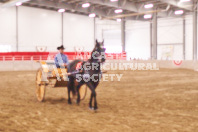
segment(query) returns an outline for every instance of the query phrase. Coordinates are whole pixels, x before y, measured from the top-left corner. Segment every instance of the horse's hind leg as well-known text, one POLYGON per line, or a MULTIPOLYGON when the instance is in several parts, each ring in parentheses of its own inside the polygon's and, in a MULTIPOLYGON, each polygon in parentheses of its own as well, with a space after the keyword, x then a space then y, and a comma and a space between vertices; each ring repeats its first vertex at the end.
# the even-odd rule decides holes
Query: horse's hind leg
POLYGON ((72 89, 73 91, 74 87, 74 78, 73 77, 69 77, 69 80, 67 85, 68 89, 68 104, 72 104, 70 94, 72 89))
POLYGON ((83 85, 81 83, 77 85, 77 99, 76 103, 79 104, 80 102, 80 87, 83 85))
POLYGON ((68 104, 72 104, 70 94, 70 88, 68 86, 68 104))

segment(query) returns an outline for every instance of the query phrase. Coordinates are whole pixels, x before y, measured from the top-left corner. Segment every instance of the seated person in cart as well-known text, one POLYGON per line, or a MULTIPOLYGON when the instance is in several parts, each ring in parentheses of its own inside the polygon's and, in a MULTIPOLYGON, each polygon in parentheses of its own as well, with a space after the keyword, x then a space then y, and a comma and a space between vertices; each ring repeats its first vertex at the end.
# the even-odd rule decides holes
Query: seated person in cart
POLYGON ((54 59, 56 67, 59 68, 67 68, 68 63, 69 63, 67 55, 64 54, 64 49, 65 49, 63 45, 62 45, 59 47, 56 48, 60 51, 59 52, 55 57, 54 59))

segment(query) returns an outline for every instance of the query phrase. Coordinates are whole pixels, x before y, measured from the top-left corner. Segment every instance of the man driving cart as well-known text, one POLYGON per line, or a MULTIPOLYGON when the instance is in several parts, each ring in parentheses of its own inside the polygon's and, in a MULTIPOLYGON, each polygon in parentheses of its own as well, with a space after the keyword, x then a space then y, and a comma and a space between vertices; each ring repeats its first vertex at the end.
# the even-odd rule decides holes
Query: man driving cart
POLYGON ((57 47, 57 51, 58 49, 59 51, 58 55, 57 53, 54 59, 56 67, 59 68, 67 68, 67 66, 69 63, 67 55, 64 54, 64 49, 65 49, 63 45, 59 46, 61 47, 57 47))

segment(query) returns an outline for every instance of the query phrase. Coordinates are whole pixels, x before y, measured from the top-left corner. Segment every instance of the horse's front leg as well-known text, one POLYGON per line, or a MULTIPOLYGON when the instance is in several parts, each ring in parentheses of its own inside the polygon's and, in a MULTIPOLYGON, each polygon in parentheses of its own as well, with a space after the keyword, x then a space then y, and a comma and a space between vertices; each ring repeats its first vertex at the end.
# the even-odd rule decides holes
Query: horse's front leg
POLYGON ((92 109, 92 106, 93 94, 91 93, 89 104, 89 108, 92 109))
POLYGON ((99 82, 100 81, 94 83, 94 94, 95 92, 94 97, 94 110, 97 110, 98 109, 96 96, 97 96, 96 89, 99 83, 99 82))
MULTIPOLYGON (((98 109, 98 106, 97 106, 97 100, 96 100, 96 91, 94 95, 94 110, 97 110, 98 109)), ((95 90, 94 90, 95 91, 95 90)))
POLYGON ((89 105, 90 109, 98 110, 96 109, 98 109, 96 95, 95 88, 93 88, 92 91, 90 100, 89 105), (92 107, 92 101, 94 97, 94 107, 92 107))
POLYGON ((91 96, 89 104, 89 106, 92 110, 92 101, 94 97, 94 110, 97 110, 98 109, 97 104, 96 95, 95 88, 94 84, 93 84, 90 82, 88 82, 87 85, 90 89, 91 91, 91 96))

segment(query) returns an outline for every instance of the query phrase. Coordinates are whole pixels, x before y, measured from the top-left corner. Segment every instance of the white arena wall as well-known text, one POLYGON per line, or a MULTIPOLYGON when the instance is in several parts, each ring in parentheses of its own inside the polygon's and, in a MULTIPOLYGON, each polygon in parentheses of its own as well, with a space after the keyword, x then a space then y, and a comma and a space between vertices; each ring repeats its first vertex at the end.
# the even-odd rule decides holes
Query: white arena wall
MULTIPOLYGON (((56 47, 62 44, 62 18, 61 14, 56 11, 47 10, 30 7, 20 6, 18 9, 18 42, 19 51, 24 52, 36 52, 36 46, 47 46, 47 51, 56 51, 56 47)), ((63 20, 63 43, 66 47, 66 51, 74 51, 74 47, 84 47, 84 51, 91 51, 94 45, 95 38, 99 39, 100 41, 104 39, 105 41, 105 45, 111 49, 121 50, 121 23, 115 21, 95 19, 87 16, 79 15, 68 13, 64 13, 63 20)), ((183 59, 183 46, 182 48, 183 38, 182 34, 183 30, 183 18, 164 18, 158 19, 158 58, 159 60, 163 59, 163 53, 167 48, 171 47, 173 52, 171 59, 183 59)), ((143 22, 131 20, 126 22, 126 50, 128 59, 139 59, 148 60, 150 57, 150 21, 143 22)), ((16 11, 16 7, 9 8, 0 9, 0 46, 4 46, 11 47, 9 51, 16 51, 16 11)), ((186 31, 185 38, 186 48, 185 52, 186 56, 186 60, 192 60, 192 44, 193 46, 192 37, 193 39, 192 33, 193 31, 192 26, 192 16, 186 16, 186 22, 185 27, 186 31)), ((0 47, 0 52, 3 50, 0 47)))
MULTIPOLYGON (((47 51, 56 51, 56 48, 62 44, 62 17, 61 13, 54 11, 47 10, 29 7, 20 6, 18 9, 18 42, 19 52, 36 52, 36 46, 47 46, 47 51)), ((84 51, 89 51, 93 48, 94 44, 94 18, 90 18, 86 16, 78 15, 74 14, 64 13, 63 26, 63 32, 64 34, 63 39, 63 43, 66 47, 66 51, 74 51, 74 47, 78 47, 80 46, 85 48, 84 51)), ((7 45, 11 46, 11 51, 16 51, 16 11, 15 6, 11 8, 6 8, 0 9, 0 45, 7 45)))
POLYGON ((74 51, 74 47, 83 47, 84 49, 84 51, 90 51, 93 49, 95 41, 94 38, 94 19, 86 16, 78 15, 74 14, 64 13, 64 26, 63 30, 64 34, 63 38, 64 42, 64 46, 67 47, 66 51, 74 51))
POLYGON ((61 14, 57 12, 34 8, 24 7, 19 7, 18 10, 18 16, 19 22, 18 20, 19 34, 18 32, 19 38, 19 50, 20 52, 25 51, 36 51, 36 46, 47 46, 47 50, 50 51, 54 51, 58 45, 61 45, 61 14))
POLYGON ((0 7, 0 37, 1 35, 0 40, 0 45, 4 45, 7 46, 11 48, 12 49, 7 51, 16 51, 16 11, 15 7, 11 7, 13 8, 5 9, 1 9, 0 7))
POLYGON ((121 35, 121 23, 115 21, 107 20, 101 20, 97 18, 95 22, 95 32, 96 38, 100 41, 104 40, 105 46, 107 50, 107 52, 122 52, 121 35))
POLYGON ((126 24, 126 46, 127 58, 130 59, 134 59, 134 58, 138 59, 142 59, 146 60, 150 58, 150 22, 132 21, 127 21, 126 24))
MULTIPOLYGON (((164 51, 162 50, 167 50, 166 48, 171 46, 173 51, 172 58, 169 58, 175 60, 179 60, 183 59, 183 45, 182 47, 183 41, 183 18, 159 18, 158 21, 158 54, 158 60, 164 59, 162 57, 164 51)), ((126 47, 127 57, 133 59, 141 59, 146 60, 150 58, 150 22, 148 21, 144 22, 138 21, 127 21, 126 24, 126 47)), ((186 22, 185 23, 185 28, 186 32, 185 37, 185 48, 186 46, 185 53, 185 59, 188 60, 192 60, 192 55, 193 48, 192 50, 193 42, 193 37, 192 32, 193 34, 192 15, 191 17, 190 15, 185 17, 186 22)))
POLYGON ((167 52, 163 50, 166 50, 168 46, 169 47, 173 50, 172 57, 172 59, 176 60, 180 59, 179 60, 183 59, 183 19, 181 18, 171 18, 167 19, 163 18, 158 20, 158 54, 157 53, 158 59, 163 59, 163 53, 161 52, 167 52))
POLYGON ((193 58, 193 20, 192 16, 186 16, 185 20, 186 19, 185 31, 186 30, 185 38, 186 48, 185 53, 186 51, 185 55, 186 53, 186 60, 192 60, 193 58))

